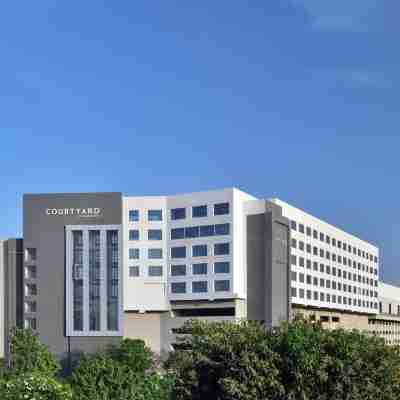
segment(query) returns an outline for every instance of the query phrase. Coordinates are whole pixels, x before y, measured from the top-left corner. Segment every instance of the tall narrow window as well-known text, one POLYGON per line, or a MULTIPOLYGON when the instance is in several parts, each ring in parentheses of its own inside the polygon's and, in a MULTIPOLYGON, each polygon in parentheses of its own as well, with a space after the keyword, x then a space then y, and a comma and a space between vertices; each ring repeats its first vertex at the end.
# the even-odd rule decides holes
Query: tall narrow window
POLYGON ((83 331, 83 231, 73 231, 73 325, 75 331, 83 331))
POLYGON ((89 231, 89 329, 92 331, 100 331, 100 231, 95 231, 89 231))
POLYGON ((118 267, 119 263, 119 256, 118 231, 114 230, 107 231, 107 329, 111 331, 115 331, 119 329, 119 314, 118 310, 119 306, 118 301, 119 275, 118 267))

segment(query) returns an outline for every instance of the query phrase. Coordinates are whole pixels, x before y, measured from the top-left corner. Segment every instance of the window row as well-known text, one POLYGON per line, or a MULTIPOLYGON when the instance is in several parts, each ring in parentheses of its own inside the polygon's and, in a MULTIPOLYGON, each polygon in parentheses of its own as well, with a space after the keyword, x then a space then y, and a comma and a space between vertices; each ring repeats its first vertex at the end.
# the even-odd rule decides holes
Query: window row
MULTIPOLYGON (((181 276, 187 276, 189 268, 186 264, 175 264, 170 266, 170 275, 174 277, 181 276)), ((197 263, 191 265, 191 271, 192 275, 204 275, 208 274, 209 270, 207 263, 197 263)), ((214 274, 225 274, 230 273, 230 262, 215 262, 213 270, 214 274)))
POLYGON ((365 296, 374 297, 378 297, 378 292, 370 289, 362 288, 348 284, 327 279, 323 278, 314 277, 310 275, 302 273, 298 273, 292 270, 291 275, 291 280, 295 282, 305 283, 311 285, 323 287, 329 289, 337 290, 357 294, 365 296))
MULTIPOLYGON (((171 293, 174 294, 199 293, 206 293, 210 290, 208 281, 193 281, 190 286, 190 282, 172 282, 170 286, 171 293), (189 286, 191 288, 191 292, 188 291, 189 286)), ((214 292, 230 292, 230 280, 215 280, 213 283, 214 292)))
POLYGON ((360 263, 350 259, 351 258, 344 257, 335 254, 320 248, 319 250, 317 246, 311 246, 311 244, 306 244, 302 241, 298 241, 294 238, 292 238, 291 243, 292 248, 307 252, 309 254, 330 260, 339 264, 344 264, 342 265, 360 269, 366 272, 375 273, 373 274, 377 275, 377 269, 360 263))
POLYGON ((376 302, 369 301, 348 297, 321 292, 301 289, 298 289, 292 286, 291 291, 291 298, 297 298, 317 301, 329 303, 333 303, 347 305, 352 306, 365 307, 377 309, 379 304, 376 302))
POLYGON ((143 275, 151 277, 158 277, 163 276, 163 267, 161 266, 150 266, 147 268, 147 272, 146 274, 146 270, 142 268, 142 274, 140 273, 141 269, 140 266, 129 266, 129 277, 138 277, 143 275))
POLYGON ((330 236, 309 227, 304 225, 293 220, 291 222, 291 229, 299 232, 315 239, 319 239, 320 241, 338 248, 353 254, 371 261, 378 262, 378 258, 369 253, 357 248, 356 247, 335 238, 331 238, 330 236))
POLYGON ((350 272, 345 270, 320 263, 314 261, 313 263, 308 258, 307 260, 302 257, 298 257, 292 254, 291 259, 291 264, 294 266, 305 267, 308 269, 313 269, 314 271, 318 271, 322 273, 331 274, 334 276, 342 277, 349 280, 357 281, 361 283, 373 286, 378 286, 378 280, 350 272))
MULTIPOLYGON (((151 229, 147 230, 147 240, 162 240, 163 235, 162 234, 162 230, 160 229, 151 229)), ((140 240, 140 233, 138 229, 130 229, 129 232, 129 240, 132 241, 136 241, 140 240)))
POLYGON ((218 236, 229 235, 230 233, 230 223, 221 224, 198 226, 175 228, 171 229, 171 240, 182 239, 188 239, 202 237, 218 236))
MULTIPOLYGON (((191 246, 191 257, 206 257, 211 255, 208 244, 202 244, 200 245, 195 245, 191 246)), ((213 246, 213 255, 215 256, 230 255, 230 243, 228 242, 226 243, 215 243, 213 246)), ((183 258, 187 258, 187 250, 186 246, 179 246, 175 247, 171 247, 171 259, 183 258)))
MULTIPOLYGON (((147 210, 147 221, 162 221, 163 219, 163 214, 162 209, 149 209, 151 210, 147 210)), ((132 222, 138 222, 140 219, 140 211, 137 209, 132 209, 134 210, 129 210, 129 221, 132 222)))
MULTIPOLYGON (((163 257, 163 249, 161 248, 148 248, 147 251, 147 259, 162 259, 163 257)), ((133 260, 136 259, 140 259, 141 257, 140 252, 146 249, 133 248, 129 248, 128 253, 129 259, 133 260)))
MULTIPOLYGON (((207 205, 200 205, 196 206, 191 206, 191 218, 203 218, 209 216, 209 211, 207 205)), ((215 216, 224 215, 228 215, 230 212, 230 206, 228 202, 218 203, 213 205, 213 215, 215 216)), ((174 208, 170 210, 170 214, 171 220, 179 220, 186 219, 187 215, 187 210, 184 206, 179 208, 174 208)))

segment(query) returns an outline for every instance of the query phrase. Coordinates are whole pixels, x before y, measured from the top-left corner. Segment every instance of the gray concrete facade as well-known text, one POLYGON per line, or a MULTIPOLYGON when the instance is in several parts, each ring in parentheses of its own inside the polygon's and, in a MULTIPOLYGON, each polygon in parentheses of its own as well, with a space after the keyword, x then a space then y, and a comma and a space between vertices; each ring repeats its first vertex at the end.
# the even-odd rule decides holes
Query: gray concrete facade
MULTIPOLYGON (((25 267, 35 263, 37 271, 36 278, 31 281, 37 286, 37 295, 33 296, 37 304, 37 310, 35 314, 37 329, 40 339, 53 352, 60 355, 70 350, 71 352, 95 350, 118 339, 117 337, 66 337, 66 301, 65 291, 66 287, 65 262, 66 257, 65 240, 65 227, 73 225, 88 225, 92 226, 103 225, 122 225, 122 193, 65 193, 63 194, 28 194, 24 196, 23 205, 23 231, 24 239, 25 267), (29 260, 29 249, 33 249, 36 254, 34 260, 29 260)), ((24 285, 32 280, 24 278, 24 285)))

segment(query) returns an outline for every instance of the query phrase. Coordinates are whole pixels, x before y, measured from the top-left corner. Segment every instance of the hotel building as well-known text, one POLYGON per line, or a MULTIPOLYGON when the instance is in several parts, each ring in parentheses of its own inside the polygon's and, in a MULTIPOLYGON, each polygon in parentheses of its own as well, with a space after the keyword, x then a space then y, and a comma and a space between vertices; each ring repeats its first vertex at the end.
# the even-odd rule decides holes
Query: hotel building
POLYGON ((259 321, 268 326, 275 326, 299 313, 320 321, 327 327, 357 328, 384 337, 389 345, 397 343, 397 325, 400 321, 400 289, 379 283, 379 248, 278 199, 260 200, 235 188, 179 195, 134 197, 115 193, 28 194, 23 197, 23 239, 9 239, 0 243, 0 320, 5 320, 0 335, 0 345, 7 355, 9 329, 14 326, 25 326, 37 331, 41 340, 56 354, 81 351, 93 351, 122 337, 142 338, 156 353, 171 351, 181 325, 188 319, 197 318, 213 321, 246 319, 259 321))

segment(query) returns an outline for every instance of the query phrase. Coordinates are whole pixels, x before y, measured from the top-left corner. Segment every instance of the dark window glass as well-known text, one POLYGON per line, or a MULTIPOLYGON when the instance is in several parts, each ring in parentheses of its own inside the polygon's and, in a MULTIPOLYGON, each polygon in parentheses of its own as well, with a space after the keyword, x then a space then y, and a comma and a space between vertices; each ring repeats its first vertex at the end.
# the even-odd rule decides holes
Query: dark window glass
POLYGON ((184 282, 175 282, 171 283, 171 291, 172 293, 179 294, 186 293, 186 283, 184 282))
POLYGON ((149 266, 148 274, 153 277, 156 276, 161 276, 163 275, 162 266, 149 266))
POLYGON ((185 276, 186 274, 186 265, 171 265, 171 276, 185 276))
POLYGON ((230 263, 228 262, 216 262, 214 265, 214 273, 229 273, 230 271, 230 263))
POLYGON ((183 228, 175 228, 171 229, 171 240, 180 239, 186 238, 185 237, 185 229, 183 228))
POLYGON ((148 210, 148 221, 162 221, 162 210, 148 210))
POLYGON ((158 229, 152 229, 148 230, 148 240, 162 240, 162 230, 158 229))
POLYGON ((129 210, 129 221, 134 222, 139 221, 139 210, 129 210))
POLYGON ((224 223, 226 224, 216 224, 215 227, 215 235, 229 235, 230 233, 230 224, 228 223, 224 223))
POLYGON ((206 225, 204 226, 200 226, 200 236, 202 237, 213 236, 214 234, 214 225, 206 225))
POLYGON ((193 206, 192 209, 192 217, 194 218, 207 217, 207 205, 202 205, 200 206, 193 206))
POLYGON ((186 256, 186 248, 185 246, 182 246, 178 247, 172 247, 171 250, 171 258, 185 258, 186 256))
POLYGON ((214 286, 215 292, 225 291, 229 291, 230 289, 230 281, 228 280, 217 280, 214 282, 214 286))
POLYGON ((207 292, 208 288, 207 281, 194 281, 196 282, 192 282, 192 293, 202 293, 207 292))
POLYGON ((129 230, 129 240, 139 240, 139 230, 129 230))
POLYGON ((184 219, 186 218, 186 209, 184 208, 173 208, 175 209, 171 209, 170 214, 171 212, 171 220, 175 220, 184 219))
POLYGON ((207 256, 207 245, 194 245, 192 248, 192 256, 195 257, 203 257, 207 256))
POLYGON ((214 255, 229 255, 230 251, 230 244, 228 243, 217 243, 215 244, 214 245, 214 255))
POLYGON ((230 210, 229 209, 229 203, 219 203, 214 205, 214 215, 224 215, 229 214, 230 210))
POLYGON ((200 263, 196 264, 193 264, 192 267, 193 275, 206 275, 207 273, 208 267, 207 263, 200 263))
POLYGON ((196 227, 186 227, 185 230, 185 238, 195 238, 199 236, 199 228, 198 226, 196 227))

